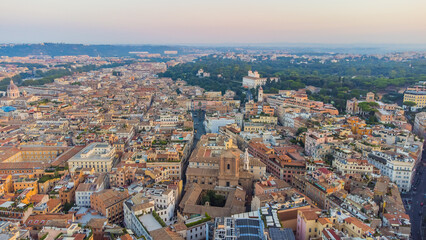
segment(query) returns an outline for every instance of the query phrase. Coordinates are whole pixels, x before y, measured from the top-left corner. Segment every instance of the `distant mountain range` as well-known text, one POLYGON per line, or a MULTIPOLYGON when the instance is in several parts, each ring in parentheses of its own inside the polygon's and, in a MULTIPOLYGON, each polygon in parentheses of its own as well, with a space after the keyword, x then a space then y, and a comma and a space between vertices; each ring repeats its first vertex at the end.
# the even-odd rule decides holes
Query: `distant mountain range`
POLYGON ((171 51, 176 50, 179 52, 184 52, 187 50, 183 47, 152 45, 91 45, 77 44, 45 43, 43 44, 6 44, 0 45, 0 56, 17 56, 40 55, 58 56, 77 55, 83 55, 107 57, 122 57, 132 55, 128 52, 138 52, 161 53, 165 51, 171 51))

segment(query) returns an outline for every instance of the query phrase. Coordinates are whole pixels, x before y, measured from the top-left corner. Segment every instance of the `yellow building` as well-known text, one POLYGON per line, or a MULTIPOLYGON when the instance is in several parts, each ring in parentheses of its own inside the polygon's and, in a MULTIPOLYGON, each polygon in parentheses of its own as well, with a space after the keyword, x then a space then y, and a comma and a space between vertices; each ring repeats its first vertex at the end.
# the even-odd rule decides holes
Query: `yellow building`
POLYGON ((247 123, 247 121, 244 125, 244 131, 247 132, 257 132, 262 131, 266 128, 265 127, 263 124, 257 123, 247 123))
POLYGON ((4 153, 2 157, 0 157, 0 162, 39 162, 37 161, 45 162, 49 162, 53 160, 63 153, 63 152, 69 148, 65 147, 55 147, 57 146, 51 147, 46 146, 44 147, 39 147, 27 146, 23 145, 18 147, 4 147, 0 148, 0 152, 4 153))
POLYGON ((367 125, 365 122, 358 117, 352 116, 354 117, 349 117, 347 120, 347 122, 353 134, 362 135, 371 135, 372 131, 372 129, 368 127, 366 127, 367 125))
POLYGON ((372 228, 364 223, 358 219, 354 217, 349 217, 345 219, 344 220, 340 228, 344 230, 342 231, 347 234, 351 237, 357 237, 362 238, 371 235, 375 232, 372 228))
POLYGON ((13 187, 14 185, 14 191, 24 190, 28 188, 34 188, 36 193, 35 194, 39 193, 38 192, 38 179, 34 178, 21 178, 14 180, 13 187))
POLYGON ((416 104, 415 108, 421 108, 426 107, 426 91, 414 91, 407 90, 404 94, 404 102, 408 101, 415 102, 416 104))
POLYGON ((278 118, 273 116, 262 116, 261 114, 261 116, 249 119, 252 121, 250 122, 257 123, 264 123, 273 124, 277 124, 278 120, 278 118))
POLYGON ((13 186, 12 175, 2 175, 0 178, 0 196, 4 195, 5 193, 9 193, 13 192, 13 186))
POLYGON ((296 239, 301 240, 320 239, 323 229, 332 227, 336 221, 332 218, 328 218, 320 217, 321 211, 320 209, 303 209, 298 211, 297 216, 297 220, 296 239))

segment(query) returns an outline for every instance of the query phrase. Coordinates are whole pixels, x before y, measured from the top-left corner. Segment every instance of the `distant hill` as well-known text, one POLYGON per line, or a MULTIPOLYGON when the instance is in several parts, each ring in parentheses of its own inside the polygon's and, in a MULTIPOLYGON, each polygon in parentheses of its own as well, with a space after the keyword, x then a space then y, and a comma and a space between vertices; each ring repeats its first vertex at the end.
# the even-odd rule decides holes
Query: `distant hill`
POLYGON ((138 52, 161 53, 165 51, 176 50, 180 53, 189 51, 189 49, 181 46, 171 46, 149 45, 94 45, 72 44, 45 43, 43 44, 8 44, 0 45, 0 56, 17 56, 40 55, 58 56, 79 55, 83 55, 107 57, 118 57, 131 56, 130 52, 138 52))

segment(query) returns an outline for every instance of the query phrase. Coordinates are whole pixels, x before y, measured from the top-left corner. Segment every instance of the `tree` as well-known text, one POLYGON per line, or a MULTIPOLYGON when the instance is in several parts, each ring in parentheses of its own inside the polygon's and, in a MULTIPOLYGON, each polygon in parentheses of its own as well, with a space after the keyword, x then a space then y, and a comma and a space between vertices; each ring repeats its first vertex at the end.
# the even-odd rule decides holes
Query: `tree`
POLYGON ((406 106, 411 107, 418 105, 414 102, 410 101, 405 101, 402 103, 406 106))
POLYGON ((370 113, 375 112, 378 110, 376 109, 379 105, 379 104, 375 102, 362 102, 358 104, 358 106, 361 110, 363 116, 365 113, 372 114, 370 113))
POLYGON ((415 102, 409 101, 404 101, 403 104, 404 105, 408 107, 408 111, 411 112, 412 107, 416 106, 417 104, 415 102))
POLYGON ((302 133, 305 132, 307 132, 307 128, 305 127, 302 127, 298 128, 298 129, 295 135, 298 136, 302 133))

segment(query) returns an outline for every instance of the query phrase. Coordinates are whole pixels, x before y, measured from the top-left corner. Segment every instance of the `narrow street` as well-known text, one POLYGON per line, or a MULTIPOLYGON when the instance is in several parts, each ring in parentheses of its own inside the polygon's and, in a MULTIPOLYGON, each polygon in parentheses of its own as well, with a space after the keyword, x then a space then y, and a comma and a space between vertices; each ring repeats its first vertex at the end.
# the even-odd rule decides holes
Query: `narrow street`
POLYGON ((411 239, 415 240, 420 239, 425 239, 426 235, 425 231, 424 212, 424 206, 421 204, 424 203, 426 198, 426 174, 424 173, 425 169, 426 159, 426 150, 423 151, 422 161, 418 164, 418 168, 416 169, 412 187, 410 192, 402 195, 405 207, 410 217, 411 225, 411 239))
POLYGON ((205 115, 205 111, 192 111, 192 115, 194 124, 194 131, 196 131, 194 138, 192 150, 193 150, 200 139, 202 135, 206 134, 206 131, 204 125, 205 115))
MULTIPOLYGON (((194 124, 194 137, 190 152, 190 156, 191 155, 202 135, 206 134, 205 128, 203 123, 205 118, 205 111, 191 111, 194 124)), ((188 160, 184 165, 182 169, 183 173, 182 172, 183 183, 186 184, 186 171, 188 163, 188 160)))

